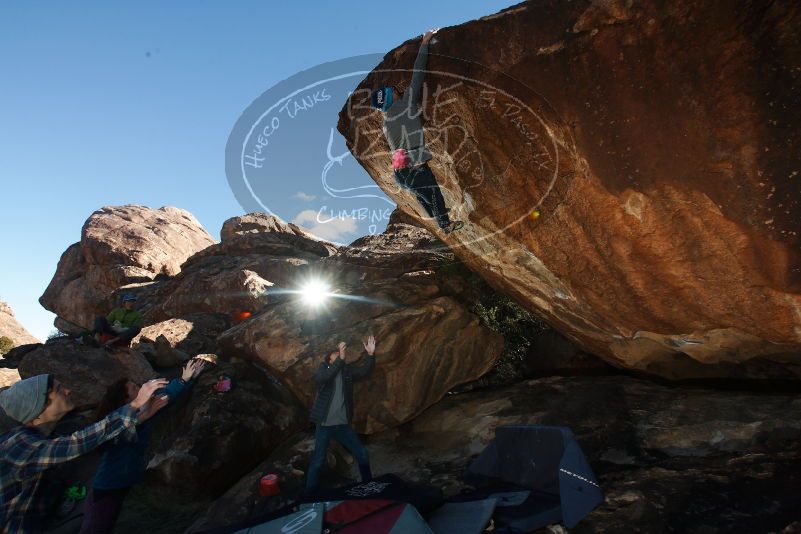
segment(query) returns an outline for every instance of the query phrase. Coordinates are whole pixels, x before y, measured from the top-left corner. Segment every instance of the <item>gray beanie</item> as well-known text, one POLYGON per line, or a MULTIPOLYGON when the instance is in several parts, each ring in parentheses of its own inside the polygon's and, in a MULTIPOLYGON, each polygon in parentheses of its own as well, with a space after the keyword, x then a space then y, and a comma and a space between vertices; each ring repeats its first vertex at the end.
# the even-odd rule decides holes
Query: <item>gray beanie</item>
POLYGON ((19 381, 0 393, 0 405, 7 415, 17 421, 24 424, 31 421, 41 414, 44 409, 48 392, 48 374, 43 374, 19 381))

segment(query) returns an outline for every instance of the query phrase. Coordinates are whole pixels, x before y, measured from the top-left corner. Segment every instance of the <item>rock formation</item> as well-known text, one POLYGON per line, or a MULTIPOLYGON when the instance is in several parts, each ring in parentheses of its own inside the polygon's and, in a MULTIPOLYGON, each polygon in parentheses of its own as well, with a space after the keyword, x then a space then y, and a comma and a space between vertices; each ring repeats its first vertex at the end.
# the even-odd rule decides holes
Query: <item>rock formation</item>
POLYGON ((184 497, 191 496, 197 498, 218 496, 256 465, 280 443, 307 425, 307 415, 304 409, 276 379, 250 363, 239 361, 211 367, 201 375, 188 393, 158 421, 155 431, 159 438, 154 444, 154 454, 148 465, 148 477, 152 483, 172 488, 184 497), (220 373, 230 376, 233 382, 232 390, 221 394, 212 389, 220 373))
POLYGON ((291 285, 299 274, 299 267, 311 264, 337 250, 333 245, 316 239, 304 233, 295 225, 287 224, 272 216, 256 213, 228 219, 223 225, 221 242, 206 248, 189 258, 181 267, 181 273, 167 281, 156 289, 157 293, 150 297, 155 303, 145 316, 151 321, 195 313, 225 313, 234 316, 242 312, 254 312, 268 303, 270 287, 291 285))
POLYGON ((132 340, 132 347, 143 354, 156 367, 169 367, 180 365, 189 358, 201 353, 215 353, 217 349, 216 338, 231 325, 231 318, 226 314, 195 314, 175 318, 144 327, 139 335, 132 340))
MULTIPOLYGON (((801 376, 801 216, 801 163, 797 154, 801 136, 801 84, 799 78, 801 4, 746 1, 736 8, 714 3, 599 0, 576 2, 548 1, 524 3, 491 16, 438 32, 430 50, 422 107, 427 145, 434 155, 431 166, 455 215, 467 224, 444 240, 469 266, 499 290, 515 298, 589 352, 602 356, 614 365, 673 378, 715 376, 758 377, 801 376)), ((355 157, 399 207, 431 229, 413 195, 395 186, 379 113, 369 108, 369 91, 380 85, 407 86, 419 38, 390 51, 354 92, 340 114, 339 128, 355 157)))
POLYGON ((12 340, 15 346, 34 343, 40 342, 26 330, 17 320, 11 308, 7 303, 0 301, 0 337, 7 337, 12 340))
POLYGON ((19 364, 18 371, 22 379, 41 374, 53 374, 72 392, 70 397, 77 409, 93 408, 97 406, 109 386, 121 378, 128 378, 140 384, 156 376, 152 368, 142 354, 130 349, 122 349, 110 351, 81 345, 72 340, 64 338, 50 341, 25 354, 19 364))
POLYGON ((469 299, 471 289, 465 281, 448 275, 445 266, 447 259, 438 241, 425 230, 401 223, 390 225, 384 234, 362 238, 319 262, 313 272, 347 298, 331 298, 324 307, 311 309, 295 300, 279 297, 262 312, 224 333, 218 340, 223 352, 261 362, 284 381, 297 397, 310 407, 315 393, 312 377, 326 352, 333 350, 341 339, 347 341, 350 361, 356 360, 362 351, 361 340, 372 332, 378 340, 375 371, 371 378, 355 385, 355 398, 359 398, 354 415, 356 428, 363 432, 375 432, 407 421, 441 398, 455 385, 475 379, 488 371, 503 348, 503 338, 481 325, 478 317, 470 312, 463 299, 469 299))
POLYGON ((129 284, 149 282, 160 276, 175 276, 180 270, 181 264, 190 256, 215 243, 190 212, 172 207, 153 209, 136 205, 103 207, 88 218, 82 229, 80 242, 71 245, 62 255, 53 279, 39 300, 42 306, 55 313, 61 320, 83 328, 91 328, 95 316, 108 313, 118 303, 113 297, 116 290, 129 284))
MULTIPOLYGON (((801 432, 798 395, 789 393, 767 396, 753 393, 670 388, 634 378, 617 377, 540 378, 502 389, 449 396, 407 425, 369 437, 367 443, 377 475, 389 472, 400 474, 404 479, 440 487, 446 495, 458 494, 464 487, 463 475, 471 460, 487 446, 499 424, 550 424, 571 426, 606 494, 607 501, 581 522, 575 532, 651 531, 656 524, 678 531, 709 530, 779 531, 797 517, 795 487, 801 475, 801 451, 797 445, 801 432), (693 492, 690 506, 687 501, 688 492, 693 492), (587 406, 599 407, 588 413, 587 406)), ((258 479, 263 473, 280 472, 283 492, 277 503, 289 503, 302 488, 300 482, 312 449, 308 437, 302 435, 273 454, 215 502, 196 521, 190 531, 218 528, 271 512, 276 502, 258 496, 258 479)), ((330 466, 342 477, 356 477, 355 468, 332 452, 330 466)))

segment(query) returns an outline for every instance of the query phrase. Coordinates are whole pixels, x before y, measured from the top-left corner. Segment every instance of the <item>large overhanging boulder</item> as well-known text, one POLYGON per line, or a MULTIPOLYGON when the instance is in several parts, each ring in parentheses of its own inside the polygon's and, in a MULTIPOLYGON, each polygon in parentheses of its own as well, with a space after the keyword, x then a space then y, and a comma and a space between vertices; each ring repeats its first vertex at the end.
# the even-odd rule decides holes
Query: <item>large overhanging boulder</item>
POLYGON ((89 216, 82 229, 81 240, 67 248, 60 259, 55 275, 39 300, 43 307, 53 312, 62 319, 61 324, 71 323, 77 327, 91 328, 95 316, 108 313, 117 303, 114 297, 118 289, 129 284, 149 282, 160 276, 173 276, 180 272, 181 265, 191 256, 215 242, 193 215, 184 210, 172 207, 153 209, 137 205, 103 207, 89 216))
MULTIPOLYGON (((465 228, 443 238, 458 255, 495 287, 519 301, 584 348, 618 366, 675 378, 727 376, 756 377, 801 376, 801 218, 798 211, 801 198, 801 84, 799 80, 801 4, 748 1, 732 6, 683 0, 668 3, 611 1, 571 2, 549 0, 522 4, 490 17, 439 31, 431 47, 422 102, 427 146, 435 157, 430 163, 454 216, 465 221, 465 228)), ((433 229, 413 195, 394 184, 388 149, 381 132, 381 114, 368 106, 369 91, 380 85, 407 86, 420 39, 395 48, 358 87, 340 113, 339 128, 355 157, 399 207, 433 229)))

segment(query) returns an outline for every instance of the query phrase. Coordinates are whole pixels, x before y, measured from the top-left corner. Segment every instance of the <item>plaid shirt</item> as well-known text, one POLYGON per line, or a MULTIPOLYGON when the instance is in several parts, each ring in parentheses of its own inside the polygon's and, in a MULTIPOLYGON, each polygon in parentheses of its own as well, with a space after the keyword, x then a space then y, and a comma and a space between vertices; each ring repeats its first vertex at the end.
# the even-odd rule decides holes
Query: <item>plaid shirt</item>
POLYGON ((20 533, 31 532, 34 524, 43 518, 37 517, 33 507, 38 486, 44 471, 89 452, 104 442, 112 439, 123 432, 135 432, 136 418, 136 411, 127 404, 99 421, 68 436, 49 438, 40 433, 37 429, 22 426, 0 436, 0 521, 2 521, 3 533, 20 533))

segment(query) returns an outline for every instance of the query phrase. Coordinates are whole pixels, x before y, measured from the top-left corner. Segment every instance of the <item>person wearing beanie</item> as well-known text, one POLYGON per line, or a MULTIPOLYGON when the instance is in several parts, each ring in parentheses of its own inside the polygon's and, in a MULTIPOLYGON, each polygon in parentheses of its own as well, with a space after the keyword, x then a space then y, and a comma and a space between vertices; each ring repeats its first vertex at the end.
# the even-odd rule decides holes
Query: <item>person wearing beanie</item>
POLYGON ((414 66, 410 85, 406 93, 401 93, 397 87, 382 87, 374 91, 371 96, 371 105, 383 112, 383 132, 393 153, 392 161, 395 178, 399 185, 413 192, 429 216, 434 218, 439 227, 447 234, 462 227, 463 221, 451 221, 439 186, 428 164, 434 156, 425 148, 423 127, 420 117, 419 104, 427 60, 429 43, 435 31, 429 31, 422 38, 421 45, 414 66))
POLYGON ((0 393, 0 405, 6 416, 20 425, 0 436, 0 523, 3 533, 26 533, 39 531, 42 515, 35 510, 37 489, 44 471, 89 452, 101 444, 121 434, 135 432, 135 426, 139 421, 138 411, 148 404, 154 392, 168 382, 162 379, 151 380, 142 387, 134 400, 92 425, 66 436, 49 438, 53 425, 75 407, 70 399, 71 392, 51 375, 38 375, 18 382, 0 393))
POLYGON ((326 355, 314 377, 318 389, 316 398, 310 414, 311 421, 316 424, 314 452, 309 466, 306 484, 306 493, 311 494, 317 490, 319 472, 324 463, 330 439, 335 439, 352 453, 358 464, 361 478, 364 483, 372 478, 368 452, 356 433, 350 425, 353 414, 353 382, 367 377, 375 367, 375 339, 372 335, 363 343, 365 351, 358 363, 346 363, 345 358, 346 343, 340 342, 337 350, 326 355))
POLYGON ((141 331, 143 320, 142 314, 135 309, 135 304, 138 298, 133 294, 129 293, 122 296, 122 306, 114 309, 106 316, 98 316, 95 320, 93 333, 96 344, 100 345, 102 334, 108 334, 114 336, 103 345, 107 347, 119 343, 129 344, 132 339, 141 331))

